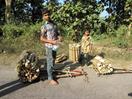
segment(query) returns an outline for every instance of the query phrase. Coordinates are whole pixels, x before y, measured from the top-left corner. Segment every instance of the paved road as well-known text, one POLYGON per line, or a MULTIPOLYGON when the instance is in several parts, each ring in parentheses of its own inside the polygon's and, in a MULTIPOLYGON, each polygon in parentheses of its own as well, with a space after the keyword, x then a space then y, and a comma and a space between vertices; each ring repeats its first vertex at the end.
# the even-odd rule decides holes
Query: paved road
POLYGON ((82 76, 74 78, 62 78, 58 80, 60 84, 58 86, 54 86, 48 85, 48 84, 47 80, 41 81, 35 83, 29 84, 23 84, 17 80, 17 74, 13 67, 5 66, 0 66, 0 99, 132 99, 132 74, 115 74, 102 76, 98 77, 95 72, 91 68, 85 67, 85 69, 88 73, 88 77, 89 82, 84 81, 84 76, 82 76))

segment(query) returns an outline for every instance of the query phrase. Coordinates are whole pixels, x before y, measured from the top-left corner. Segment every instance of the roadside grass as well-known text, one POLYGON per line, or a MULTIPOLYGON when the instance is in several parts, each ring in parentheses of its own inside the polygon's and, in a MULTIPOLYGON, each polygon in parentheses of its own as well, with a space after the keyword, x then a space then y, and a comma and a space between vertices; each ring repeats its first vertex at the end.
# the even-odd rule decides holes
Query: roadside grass
MULTIPOLYGON (((34 52, 39 56, 43 56, 42 57, 46 54, 45 53, 44 45, 39 41, 41 23, 38 23, 38 24, 30 26, 31 25, 22 25, 18 26, 18 27, 14 25, 8 26, 3 27, 4 34, 5 33, 3 38, 0 38, 0 59, 1 61, 4 55, 8 56, 7 59, 14 54, 16 54, 18 57, 23 51, 24 50, 30 50, 34 52)), ((100 35, 96 35, 92 37, 93 47, 95 48, 94 51, 94 56, 95 54, 104 53, 105 58, 110 58, 114 60, 120 60, 131 61, 132 59, 132 35, 128 37, 126 37, 123 33, 123 35, 121 34, 117 36, 112 36, 104 34, 100 35)), ((69 37, 64 36, 64 42, 61 44, 59 49, 58 50, 58 54, 63 54, 61 53, 68 55, 69 53, 69 45, 70 43, 74 43, 71 39, 71 37, 67 38, 69 37)), ((11 58, 9 61, 14 58, 11 58)))
MULTIPOLYGON (((11 41, 7 40, 2 40, 4 41, 0 43, 0 53, 6 53, 10 54, 15 53, 13 54, 17 53, 21 53, 24 50, 29 50, 33 51, 39 55, 41 55, 39 56, 45 55, 45 51, 44 46, 39 40, 39 39, 28 38, 22 37, 20 37, 16 39, 11 41)), ((97 54, 101 52, 105 53, 105 56, 113 59, 118 59, 127 60, 129 60, 127 61, 132 60, 132 49, 129 50, 129 48, 120 48, 116 47, 113 43, 112 45, 112 40, 110 37, 109 39, 105 39, 96 41, 93 42, 94 53, 97 54)), ((74 42, 70 40, 67 37, 60 46, 60 48, 58 50, 58 54, 64 53, 68 55, 69 49, 69 45, 70 43, 74 43, 74 42)), ((130 45, 130 49, 131 47, 132 45, 130 45)))
POLYGON ((114 47, 105 47, 99 48, 99 46, 95 47, 97 48, 95 53, 98 54, 103 53, 104 57, 110 58, 116 60, 120 60, 131 61, 132 59, 132 50, 127 49, 123 49, 114 47))
POLYGON ((92 42, 99 46, 111 47, 124 48, 132 48, 132 35, 128 37, 122 36, 124 37, 120 37, 105 35, 97 35, 93 37, 93 41, 95 42, 92 42), (97 37, 98 36, 100 37, 97 37))
MULTIPOLYGON (((16 65, 19 60, 20 55, 23 51, 24 50, 30 50, 34 52, 40 57, 44 57, 45 53, 45 48, 44 50, 43 43, 42 45, 38 39, 38 41, 34 41, 30 40, 29 41, 25 43, 26 42, 19 41, 15 42, 12 46, 8 46, 11 45, 7 43, 2 46, 3 47, 7 49, 7 51, 3 52, 0 54, 0 64, 16 66, 16 65)), ((109 59, 110 59, 110 63, 111 61, 112 63, 118 65, 116 64, 120 64, 117 66, 121 66, 121 65, 125 67, 129 66, 131 64, 132 66, 132 52, 131 48, 130 50, 126 48, 121 48, 106 46, 102 45, 104 46, 99 45, 95 43, 93 46, 93 54, 91 55, 96 55, 102 53, 104 54, 104 58, 109 59)), ((69 53, 69 44, 74 42, 71 41, 66 39, 60 46, 59 50, 58 48, 58 53, 56 54, 66 54, 68 57, 69 53)))
POLYGON ((99 37, 101 38, 98 39, 94 38, 95 41, 93 43, 96 48, 97 48, 95 52, 96 53, 101 51, 102 52, 106 55, 104 56, 114 59, 118 59, 116 60, 120 59, 122 60, 131 61, 132 59, 132 36, 128 37, 119 37, 121 38, 110 36, 103 36, 105 35, 99 37), (102 47, 102 49, 99 48, 102 47), (98 48, 98 52, 97 50, 98 48))

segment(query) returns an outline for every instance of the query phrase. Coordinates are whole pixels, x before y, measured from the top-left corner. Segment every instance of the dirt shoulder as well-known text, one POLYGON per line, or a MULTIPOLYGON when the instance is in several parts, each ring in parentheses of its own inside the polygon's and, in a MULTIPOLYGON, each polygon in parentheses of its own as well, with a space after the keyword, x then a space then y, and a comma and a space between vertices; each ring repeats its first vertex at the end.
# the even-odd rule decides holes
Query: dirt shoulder
MULTIPOLYGON (((104 54, 108 53, 109 54, 103 57, 110 62, 112 64, 114 65, 112 66, 117 66, 125 68, 123 67, 130 67, 131 69, 132 65, 132 60, 131 62, 132 55, 132 51, 130 50, 117 48, 113 48, 103 47, 95 46, 94 49, 94 53, 106 53, 104 54), (128 59, 123 58, 125 57, 128 59), (126 56, 129 55, 128 57, 126 56)), ((0 66, 4 65, 5 66, 11 66, 15 67, 20 59, 20 57, 21 53, 10 54, 6 53, 1 53, 0 56, 0 66)), ((40 59, 44 58, 42 57, 44 56, 39 56, 40 59)))

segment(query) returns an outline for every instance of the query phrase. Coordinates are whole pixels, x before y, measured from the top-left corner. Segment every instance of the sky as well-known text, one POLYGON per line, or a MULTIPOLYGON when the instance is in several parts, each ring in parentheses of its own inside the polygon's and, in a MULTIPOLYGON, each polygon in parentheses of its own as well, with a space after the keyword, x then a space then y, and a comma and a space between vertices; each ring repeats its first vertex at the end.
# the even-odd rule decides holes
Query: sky
MULTIPOLYGON (((107 17, 109 15, 105 9, 100 15, 100 17, 107 17)), ((59 0, 60 3, 62 3, 66 0, 59 0)), ((97 2, 101 0, 96 0, 97 2)))
POLYGON ((100 17, 108 17, 109 15, 107 11, 105 9, 100 15, 100 17))

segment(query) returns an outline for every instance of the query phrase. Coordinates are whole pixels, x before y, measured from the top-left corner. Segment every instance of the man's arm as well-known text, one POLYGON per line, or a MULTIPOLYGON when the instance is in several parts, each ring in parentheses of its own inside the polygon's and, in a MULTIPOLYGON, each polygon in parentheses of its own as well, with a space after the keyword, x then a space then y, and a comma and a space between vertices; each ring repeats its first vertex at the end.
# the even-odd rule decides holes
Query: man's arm
POLYGON ((57 40, 47 40, 46 37, 45 37, 41 35, 40 37, 40 41, 42 41, 42 43, 45 43, 54 44, 52 45, 57 44, 57 40))

